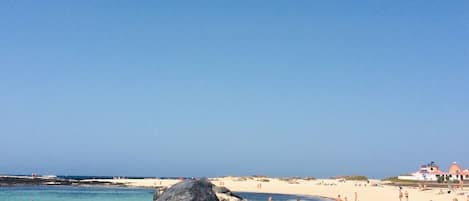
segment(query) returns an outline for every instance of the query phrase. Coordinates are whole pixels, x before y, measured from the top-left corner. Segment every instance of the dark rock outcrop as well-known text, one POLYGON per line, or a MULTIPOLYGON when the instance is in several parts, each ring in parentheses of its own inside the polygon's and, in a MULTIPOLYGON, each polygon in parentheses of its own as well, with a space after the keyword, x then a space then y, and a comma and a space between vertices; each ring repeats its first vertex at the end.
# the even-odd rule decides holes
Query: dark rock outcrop
POLYGON ((223 186, 215 186, 215 184, 212 188, 212 190, 216 193, 226 193, 224 194, 228 193, 231 193, 231 191, 227 188, 223 186))
POLYGON ((156 201, 219 201, 215 193, 212 189, 213 185, 212 183, 205 179, 198 180, 186 180, 174 185, 168 189, 160 195, 153 196, 157 198, 156 201))
POLYGON ((156 201, 159 197, 163 196, 161 195, 168 189, 165 187, 160 187, 162 188, 157 188, 154 193, 153 197, 153 201, 156 201))
POLYGON ((212 188, 215 193, 220 201, 239 201, 243 200, 243 198, 233 193, 227 188, 222 186, 223 187, 217 186, 213 186, 212 188))
POLYGON ((0 186, 22 186, 45 185, 62 185, 66 186, 73 185, 104 185, 108 186, 110 185, 119 186, 123 186, 123 184, 117 184, 109 182, 93 181, 78 180, 58 178, 54 177, 55 178, 47 177, 40 177, 18 176, 1 176, 0 174, 0 186))
POLYGON ((243 201, 244 199, 232 193, 228 188, 216 186, 211 183, 205 179, 201 179, 199 180, 186 180, 174 185, 168 189, 164 188, 160 188, 156 189, 154 195, 153 200, 156 201, 243 201))

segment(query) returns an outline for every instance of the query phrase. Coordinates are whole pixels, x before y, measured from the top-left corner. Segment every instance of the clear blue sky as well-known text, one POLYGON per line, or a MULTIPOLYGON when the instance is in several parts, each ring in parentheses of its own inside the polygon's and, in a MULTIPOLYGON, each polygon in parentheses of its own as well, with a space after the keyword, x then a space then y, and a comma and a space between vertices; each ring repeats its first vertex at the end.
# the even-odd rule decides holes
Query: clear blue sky
POLYGON ((383 177, 413 171, 421 164, 434 160, 446 169, 454 160, 469 169, 469 1, 225 1, 8 1, 0 1, 0 172, 14 174, 35 172, 53 174, 161 176, 201 176, 262 174, 276 176, 314 176, 323 177, 348 174, 364 174, 374 177, 383 177))

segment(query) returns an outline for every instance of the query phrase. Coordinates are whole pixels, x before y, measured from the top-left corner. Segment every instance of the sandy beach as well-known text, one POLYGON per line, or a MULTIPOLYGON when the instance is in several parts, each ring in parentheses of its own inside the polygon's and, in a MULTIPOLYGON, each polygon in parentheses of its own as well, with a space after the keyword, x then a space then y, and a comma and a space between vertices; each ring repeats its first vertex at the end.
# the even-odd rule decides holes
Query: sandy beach
MULTIPOLYGON (((331 198, 335 198, 340 194, 344 201, 346 196, 348 201, 355 201, 355 191, 358 196, 358 201, 399 201, 399 191, 398 187, 384 184, 379 180, 370 180, 369 184, 363 181, 346 181, 342 182, 337 180, 328 179, 304 180, 299 179, 294 182, 273 178, 262 178, 264 179, 245 177, 224 177, 222 178, 210 178, 213 184, 227 187, 233 191, 244 192, 269 193, 318 196, 331 198)), ((460 201, 466 201, 466 197, 469 193, 467 189, 463 191, 457 190, 450 194, 439 194, 441 190, 444 191, 447 189, 435 188, 423 191, 417 188, 407 187, 403 187, 403 192, 408 190, 409 196, 409 201, 452 201, 455 197, 460 201)), ((115 183, 121 183, 128 186, 139 187, 171 186, 180 180, 168 179, 102 179, 97 181, 105 181, 115 183)), ((407 201, 404 197, 402 200, 407 201)))

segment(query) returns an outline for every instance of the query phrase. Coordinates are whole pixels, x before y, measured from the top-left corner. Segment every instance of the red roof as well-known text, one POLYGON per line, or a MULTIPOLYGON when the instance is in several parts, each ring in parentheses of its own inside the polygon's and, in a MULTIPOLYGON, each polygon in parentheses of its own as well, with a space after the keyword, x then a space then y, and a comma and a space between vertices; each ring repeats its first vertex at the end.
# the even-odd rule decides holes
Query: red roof
POLYGON ((440 170, 436 170, 436 171, 431 172, 428 174, 437 175, 442 175, 449 174, 440 170))
POLYGON ((465 175, 463 176, 469 175, 469 171, 463 171, 458 174, 460 175, 465 175))

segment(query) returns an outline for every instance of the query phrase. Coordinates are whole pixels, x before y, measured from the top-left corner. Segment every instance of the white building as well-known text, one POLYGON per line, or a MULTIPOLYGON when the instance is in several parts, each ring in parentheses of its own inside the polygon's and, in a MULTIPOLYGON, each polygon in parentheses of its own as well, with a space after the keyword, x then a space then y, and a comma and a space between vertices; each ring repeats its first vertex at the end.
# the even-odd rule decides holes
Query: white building
POLYGON ((402 180, 425 181, 438 181, 439 176, 440 177, 449 178, 449 180, 469 180, 469 169, 464 170, 455 162, 449 167, 449 171, 447 172, 443 172, 433 161, 429 164, 421 166, 419 170, 409 175, 403 176, 399 176, 398 179, 402 180))

